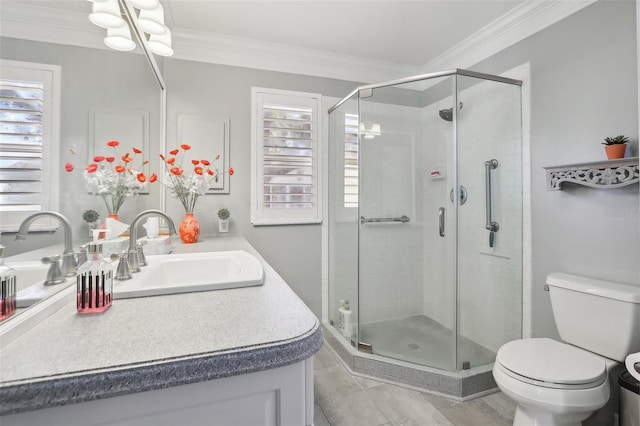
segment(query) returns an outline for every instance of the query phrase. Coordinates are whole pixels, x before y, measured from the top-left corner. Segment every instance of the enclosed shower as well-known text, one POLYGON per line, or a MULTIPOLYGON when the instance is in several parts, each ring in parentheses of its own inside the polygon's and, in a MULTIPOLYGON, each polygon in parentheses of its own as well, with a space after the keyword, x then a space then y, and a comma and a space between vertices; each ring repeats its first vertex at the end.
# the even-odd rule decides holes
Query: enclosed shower
POLYGON ((495 387, 489 370, 499 346, 522 335, 522 164, 521 81, 458 69, 359 87, 329 110, 328 244, 328 320, 326 337, 354 372, 394 381, 461 398, 495 387))

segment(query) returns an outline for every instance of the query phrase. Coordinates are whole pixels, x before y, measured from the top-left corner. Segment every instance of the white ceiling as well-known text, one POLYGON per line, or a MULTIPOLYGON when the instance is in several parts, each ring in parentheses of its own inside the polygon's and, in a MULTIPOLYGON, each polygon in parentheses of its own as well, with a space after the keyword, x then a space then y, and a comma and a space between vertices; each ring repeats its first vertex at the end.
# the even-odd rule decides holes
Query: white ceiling
POLYGON ((188 30, 207 32, 277 43, 370 59, 417 66, 426 64, 458 43, 520 4, 524 0, 433 0, 411 1, 398 0, 360 1, 349 0, 335 1, 279 1, 244 1, 166 0, 165 17, 175 31, 188 30))
MULTIPOLYGON (((161 0, 165 10, 165 21, 172 30, 174 58, 340 79, 368 83, 454 68, 466 68, 587 6, 596 0, 290 0, 161 0)), ((104 31, 92 25, 88 19, 92 3, 85 0, 0 0, 0 35, 41 41, 103 48, 104 31)))

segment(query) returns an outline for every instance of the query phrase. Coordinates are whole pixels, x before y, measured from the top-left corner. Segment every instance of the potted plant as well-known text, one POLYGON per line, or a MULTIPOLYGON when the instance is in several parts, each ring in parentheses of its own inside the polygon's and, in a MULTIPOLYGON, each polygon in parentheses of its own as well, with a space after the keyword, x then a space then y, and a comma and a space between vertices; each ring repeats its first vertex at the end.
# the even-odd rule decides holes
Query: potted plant
POLYGON ((229 210, 225 208, 220 208, 222 209, 218 210, 217 215, 219 219, 219 231, 220 233, 224 233, 228 232, 228 223, 230 215, 230 214, 229 210))
POLYGON ((97 228, 99 224, 98 223, 100 216, 98 212, 92 209, 89 209, 84 211, 82 216, 83 220, 87 223, 89 230, 89 239, 91 240, 93 236, 93 230, 97 228))
POLYGON ((608 159, 616 159, 623 158, 625 154, 626 148, 626 142, 628 142, 628 137, 623 135, 619 135, 614 137, 606 137, 602 144, 605 145, 605 149, 608 159))

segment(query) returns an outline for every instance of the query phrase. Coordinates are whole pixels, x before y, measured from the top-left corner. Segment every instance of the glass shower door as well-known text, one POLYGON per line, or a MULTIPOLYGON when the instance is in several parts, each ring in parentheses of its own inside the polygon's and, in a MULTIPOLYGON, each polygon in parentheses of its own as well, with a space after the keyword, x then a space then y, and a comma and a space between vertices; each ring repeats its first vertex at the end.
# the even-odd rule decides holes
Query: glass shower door
MULTIPOLYGON (((451 180, 453 123, 441 117, 436 106, 423 107, 422 91, 408 86, 400 86, 377 88, 370 93, 362 93, 359 100, 358 219, 359 284, 358 288, 359 348, 383 356, 448 370, 455 370, 455 290, 452 284, 455 268, 455 207, 450 199, 451 180)), ((453 77, 439 79, 444 85, 451 84, 453 77)))
POLYGON ((466 187, 468 194, 467 202, 459 207, 458 236, 458 353, 457 370, 492 363, 501 344, 521 337, 522 320, 522 161, 521 92, 520 86, 465 76, 457 76, 459 99, 463 106, 457 116, 457 144, 458 176, 460 184, 466 187))

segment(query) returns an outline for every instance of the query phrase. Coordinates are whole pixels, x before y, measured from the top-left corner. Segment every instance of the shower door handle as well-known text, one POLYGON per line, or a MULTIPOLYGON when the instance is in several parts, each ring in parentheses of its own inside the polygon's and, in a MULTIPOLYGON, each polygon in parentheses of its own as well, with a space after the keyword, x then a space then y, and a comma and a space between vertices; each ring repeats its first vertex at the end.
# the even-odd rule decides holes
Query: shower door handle
POLYGON ((495 233, 499 230, 499 224, 493 220, 492 211, 492 193, 491 174, 491 170, 496 169, 499 163, 497 159, 492 159, 485 162, 485 182, 486 202, 485 201, 486 208, 486 221, 485 228, 490 231, 489 240, 489 246, 493 248, 494 244, 495 233))
POLYGON ((445 208, 440 206, 439 211, 439 233, 440 237, 444 237, 445 235, 445 208))

